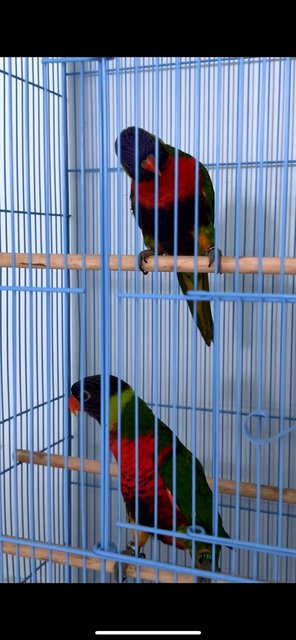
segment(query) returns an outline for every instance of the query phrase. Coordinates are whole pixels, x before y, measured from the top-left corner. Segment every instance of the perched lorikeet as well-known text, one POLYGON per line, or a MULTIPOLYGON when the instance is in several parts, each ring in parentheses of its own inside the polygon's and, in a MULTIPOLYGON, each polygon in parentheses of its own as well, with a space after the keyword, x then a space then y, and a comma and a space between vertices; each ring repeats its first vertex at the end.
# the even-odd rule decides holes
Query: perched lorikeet
MULTIPOLYGON (((154 484, 155 480, 154 459, 155 441, 154 414, 143 400, 138 397, 138 519, 140 525, 154 527, 154 484)), ((135 468, 135 393, 127 383, 121 380, 121 438, 120 442, 121 452, 121 490, 126 506, 130 524, 135 522, 136 473, 135 468)), ((173 433, 162 421, 158 419, 158 502, 157 527, 163 529, 172 530, 173 524, 173 433)), ((176 529, 181 535, 175 540, 178 549, 188 549, 191 553, 192 541, 181 537, 192 523, 192 455, 176 436, 175 441, 176 453, 176 529)), ((195 462, 196 481, 195 486, 195 524, 204 528, 206 534, 212 534, 212 492, 207 482, 201 462, 196 457, 195 462)), ((84 378, 84 411, 100 422, 100 407, 101 375, 96 375, 84 378)), ((118 378, 110 375, 110 448, 117 461, 118 457, 118 378)), ((195 542, 195 567, 204 570, 212 570, 212 544, 195 542)), ((69 400, 70 410, 75 413, 80 410, 80 380, 72 385, 69 400)), ((139 530, 138 537, 138 548, 142 548, 150 534, 139 530)), ((229 538, 223 526, 221 517, 218 513, 218 536, 229 538)), ((158 535, 158 539, 167 544, 172 545, 172 538, 168 530, 167 534, 158 535)), ((218 571, 218 561, 221 547, 216 545, 215 567, 218 571)), ((127 553, 134 548, 134 540, 128 547, 127 553)))
MULTIPOLYGON (((155 250, 155 173, 158 172, 158 245, 155 253, 174 255, 174 205, 175 183, 175 148, 158 139, 158 164, 156 168, 156 137, 142 128, 138 128, 138 220, 147 250, 139 253, 139 267, 145 273, 143 266, 149 255, 153 255, 155 250)), ((177 249, 178 255, 194 255, 194 239, 196 159, 179 149, 178 154, 178 206, 177 249)), ((198 189, 198 255, 209 255, 209 266, 214 262, 214 192, 212 182, 208 172, 203 164, 199 162, 198 189)), ((132 210, 135 216, 136 209, 135 194, 135 151, 136 129, 132 125, 120 133, 120 161, 127 174, 132 178, 130 199, 132 210)), ((209 301, 196 301, 197 325, 208 347, 213 340, 213 321, 209 301)), ((178 273, 178 280, 184 294, 193 289, 194 285, 193 273, 178 273)), ((199 273, 197 281, 198 290, 209 290, 208 273, 199 273)), ((194 303, 188 300, 189 307, 193 316, 194 303)), ((115 141, 115 150, 118 154, 118 140, 115 141)), ((218 250, 219 261, 222 253, 218 250)))

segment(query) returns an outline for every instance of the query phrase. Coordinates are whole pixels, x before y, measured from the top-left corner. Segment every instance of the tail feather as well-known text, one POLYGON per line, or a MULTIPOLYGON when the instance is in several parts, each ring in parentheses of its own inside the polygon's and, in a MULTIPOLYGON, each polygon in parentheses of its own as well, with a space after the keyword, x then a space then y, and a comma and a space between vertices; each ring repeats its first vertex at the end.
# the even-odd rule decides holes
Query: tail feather
MULTIPOLYGON (((200 332, 207 345, 210 346, 214 338, 214 329, 211 311, 210 301, 196 301, 197 319, 197 325, 200 332)), ((194 277, 192 273, 178 273, 178 280, 183 293, 185 294, 194 288, 194 277)), ((202 273, 198 275, 197 284, 199 290, 204 290, 209 291, 209 282, 207 273, 202 273)), ((194 317, 194 303, 190 301, 187 301, 192 315, 194 317)))

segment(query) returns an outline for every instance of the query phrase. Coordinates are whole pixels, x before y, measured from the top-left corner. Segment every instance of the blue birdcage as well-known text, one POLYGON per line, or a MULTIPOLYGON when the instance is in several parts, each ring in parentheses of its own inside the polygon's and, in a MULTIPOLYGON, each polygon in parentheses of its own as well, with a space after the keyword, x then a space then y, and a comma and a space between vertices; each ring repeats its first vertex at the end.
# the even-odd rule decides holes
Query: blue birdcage
MULTIPOLYGON (((296 69, 293 58, 52 58, 2 58, 0 69, 1 172, 0 177, 1 354, 0 359, 0 582, 115 582, 114 567, 120 569, 117 579, 138 582, 197 582, 200 577, 223 582, 296 582, 296 543, 295 398, 294 315, 295 293, 295 167, 296 131, 294 113, 296 69), (163 544, 157 536, 166 534, 160 524, 154 482, 153 526, 143 522, 139 495, 141 416, 135 401, 135 497, 135 522, 129 521, 121 489, 121 455, 117 464, 110 452, 110 374, 125 381, 173 432, 172 503, 177 508, 176 436, 201 461, 213 493, 211 534, 198 526, 198 516, 192 506, 192 518, 182 530, 184 538, 193 544, 222 544, 219 574, 212 558, 211 571, 201 571, 188 551, 178 549, 177 515, 166 533, 172 544, 163 544), (174 155, 173 249, 148 258, 146 277, 138 268, 137 256, 145 247, 141 230, 139 142, 140 128, 156 135, 156 167, 163 141, 203 162, 211 178, 215 194, 215 261, 209 269, 207 257, 199 255, 197 239, 191 256, 176 255, 183 222, 178 219, 178 154, 174 155), (98 373, 101 377, 100 423, 82 410, 76 418, 69 413, 68 400, 72 383, 98 373), (135 174, 134 217, 131 212, 131 179, 123 169, 120 146, 115 153, 115 141, 127 127, 135 127, 135 174), (214 325, 214 343, 206 346, 187 303, 210 301, 214 325), (183 295, 176 275, 186 269, 195 274, 193 289, 183 295), (198 289, 197 274, 209 272, 209 291, 198 289), (218 509, 230 540, 218 536, 218 509), (142 557, 138 538, 143 530, 150 535, 142 557), (123 555, 135 531, 135 554, 123 555)), ((157 248, 160 235, 158 197, 164 183, 156 170, 153 210, 157 248)), ((193 204, 193 235, 196 239, 200 205, 193 204)), ((158 452, 154 453, 154 478, 158 478, 158 452)), ((154 435, 161 426, 153 419, 154 435)), ((195 189, 200 188, 195 167, 195 189)))

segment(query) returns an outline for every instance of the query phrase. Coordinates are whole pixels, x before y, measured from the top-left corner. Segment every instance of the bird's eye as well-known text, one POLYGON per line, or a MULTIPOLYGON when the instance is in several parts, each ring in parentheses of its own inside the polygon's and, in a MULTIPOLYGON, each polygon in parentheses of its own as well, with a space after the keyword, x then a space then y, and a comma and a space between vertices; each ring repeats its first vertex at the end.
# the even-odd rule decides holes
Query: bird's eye
POLYGON ((88 391, 84 390, 84 401, 88 401, 88 400, 90 397, 90 393, 88 391))

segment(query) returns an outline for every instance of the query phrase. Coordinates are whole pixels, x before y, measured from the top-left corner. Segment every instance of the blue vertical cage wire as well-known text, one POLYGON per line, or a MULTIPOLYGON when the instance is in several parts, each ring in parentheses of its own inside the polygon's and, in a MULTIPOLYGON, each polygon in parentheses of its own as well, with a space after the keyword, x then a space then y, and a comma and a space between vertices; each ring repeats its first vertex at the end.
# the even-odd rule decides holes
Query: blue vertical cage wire
MULTIPOLYGON (((108 475, 108 372, 124 379, 200 460, 213 483, 214 506, 218 506, 233 548, 222 547, 221 564, 222 580, 295 582, 296 556, 295 504, 284 489, 296 489, 294 464, 295 439, 294 276, 283 275, 284 258, 295 256, 295 133, 293 106, 295 99, 295 61, 288 58, 196 58, 30 59, 2 59, 0 74, 2 146, 1 197, 1 253, 12 252, 12 268, 1 267, 1 316, 2 320, 0 470, 1 581, 113 581, 105 560, 115 560, 131 536, 118 478, 108 475), (114 142, 122 129, 131 125, 142 127, 199 159, 209 169, 215 192, 216 247, 237 260, 235 274, 210 275, 210 292, 197 295, 211 300, 216 342, 208 349, 201 339, 176 281, 176 261, 173 274, 128 272, 109 272, 108 255, 133 255, 143 248, 143 237, 130 211, 130 182, 114 152, 114 142), (78 419, 70 418, 67 401, 71 383, 95 372, 103 375, 102 427, 81 412, 78 419), (239 274, 238 257, 246 256, 281 257, 280 275, 239 274), (84 458, 101 461, 101 475, 67 469, 67 459, 78 455, 82 470, 84 458), (82 255, 82 270, 66 269, 66 253, 82 255), (86 254, 100 254, 102 270, 86 270, 86 254), (278 487, 278 497, 270 501, 260 498, 260 486, 278 487), (31 268, 34 253, 46 253, 46 269, 31 268), (64 454, 65 469, 50 467, 50 454, 64 454), (63 269, 50 269, 50 254, 63 253, 63 269), (255 490, 252 498, 239 494, 239 482, 251 483, 255 490), (21 252, 29 253, 28 269, 16 267, 16 255, 21 252), (46 451, 46 467, 33 464, 33 451, 46 451), (232 495, 218 490, 220 480, 235 481, 232 495), (28 465, 17 461, 17 449, 30 450, 28 465), (18 543, 26 542, 32 558, 24 557, 18 543), (73 556, 80 558, 80 568, 73 566, 73 556), (63 559, 54 553, 67 551, 63 559)), ((158 542, 155 534, 145 548, 146 560, 130 559, 134 565, 156 568, 155 580, 161 580, 159 569, 172 570, 172 577, 197 575, 189 554, 158 542)), ((213 532, 217 533, 217 509, 213 510, 213 532)), ((144 582, 138 567, 135 580, 144 582)), ((193 524, 190 536, 197 540, 193 524)))

